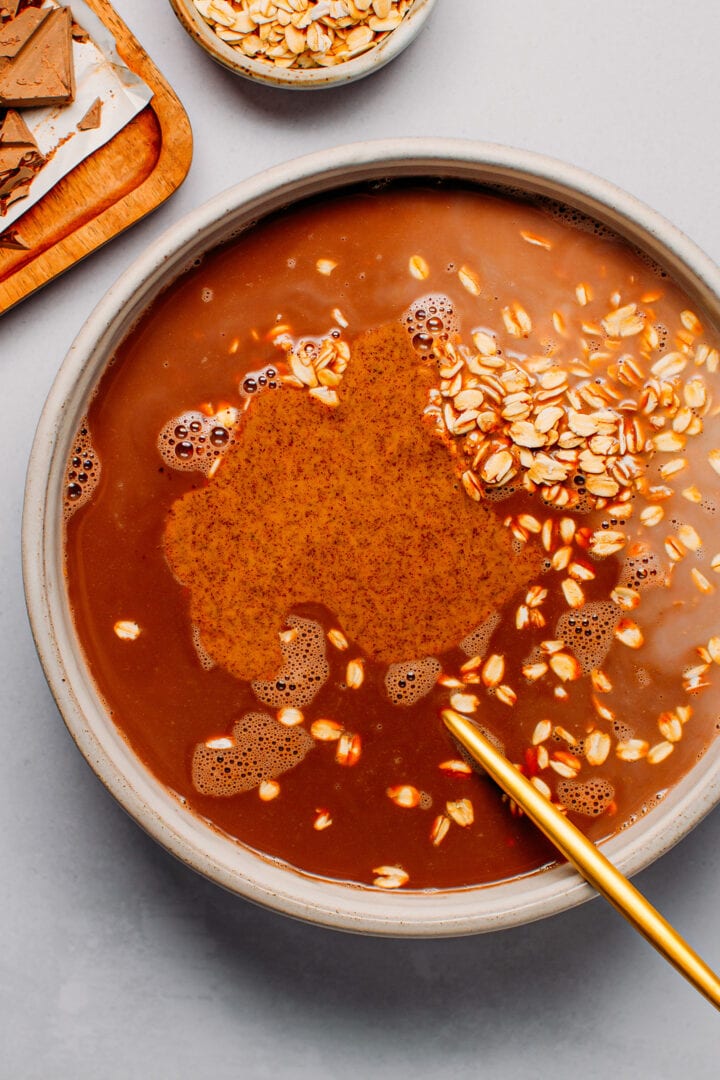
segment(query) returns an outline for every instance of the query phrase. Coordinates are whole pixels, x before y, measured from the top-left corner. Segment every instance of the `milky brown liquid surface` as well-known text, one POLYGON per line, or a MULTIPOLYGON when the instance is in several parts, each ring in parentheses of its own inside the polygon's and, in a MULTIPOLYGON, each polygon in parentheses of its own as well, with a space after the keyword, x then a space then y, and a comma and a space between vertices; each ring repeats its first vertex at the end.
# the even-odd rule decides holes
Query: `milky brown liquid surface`
MULTIPOLYGON (((488 594, 473 595, 472 548, 460 553, 435 541, 423 554, 422 575, 431 569, 438 586, 432 613, 409 608, 392 633, 363 631, 358 611, 338 610, 344 597, 352 604, 352 559, 339 559, 335 592, 324 549, 322 574, 312 572, 312 553, 284 546, 281 500, 262 497, 275 469, 285 502, 290 498, 284 466, 300 446, 312 449, 316 433, 341 427, 342 404, 335 413, 289 386, 254 397, 241 422, 257 429, 258 443, 232 447, 215 476, 171 468, 158 451, 158 437, 171 419, 208 404, 243 409, 242 378, 282 359, 267 332, 283 324, 295 338, 325 334, 342 311, 344 338, 353 345, 367 332, 400 325, 401 314, 425 294, 450 295, 463 340, 477 327, 492 328, 503 351, 520 357, 551 352, 588 335, 580 326, 605 316, 615 289, 626 299, 653 292, 653 319, 673 328, 690 302, 622 244, 570 227, 539 209, 471 191, 417 188, 333 198, 286 213, 212 255, 158 299, 105 372, 87 417, 93 449, 102 467, 96 489, 67 523, 68 586, 78 633, 95 679, 121 731, 153 772, 199 814, 252 847, 316 874, 369 883, 377 865, 402 865, 412 887, 448 887, 497 880, 549 864, 553 851, 482 776, 447 775, 439 764, 461 757, 437 717, 456 690, 438 685, 407 707, 389 702, 386 677, 390 664, 418 661, 434 650, 443 672, 458 675, 467 657, 459 641, 488 615, 488 594), (278 705, 261 704, 249 680, 274 674, 278 663, 279 596, 299 615, 347 633, 346 651, 327 643, 327 676, 303 711, 303 735, 317 719, 329 718, 362 740, 362 754, 351 768, 336 762, 337 742, 310 742, 298 734, 301 762, 278 776, 279 796, 262 803, 255 788, 227 797, 200 792, 191 780, 199 746, 231 735, 241 718, 262 712, 274 720, 278 705), (252 580, 275 585, 242 620, 242 612, 202 614, 213 593, 179 583, 166 562, 167 528, 196 500, 218 500, 214 537, 202 514, 195 514, 197 549, 227 555, 228 522, 243 517, 236 539, 273 562, 252 580), (472 801, 475 823, 465 829, 453 823, 437 847, 428 839, 436 817, 461 798, 472 801), (518 300, 534 316, 531 336, 520 340, 503 332, 502 309, 518 300), (272 412, 282 426, 283 452, 272 467, 259 447, 272 426, 262 418, 272 412), (409 810, 393 804, 386 789, 410 784, 425 797, 409 810), (472 266, 482 283, 479 297, 459 285, 457 270, 472 266), (347 686, 347 662, 364 659, 364 683, 356 690, 347 686), (112 627, 125 618, 141 628, 136 641, 120 640, 112 627), (278 514, 275 550, 269 551, 264 505, 278 514), (430 276, 420 282, 407 271, 413 255, 425 258, 430 276), (581 309, 574 294, 579 281, 592 284, 595 300, 581 309), (431 626, 451 627, 457 643, 421 636, 431 626), (198 626, 211 663, 201 664, 193 642, 198 626), (333 825, 320 831, 312 827, 320 810, 329 811, 333 825), (548 239, 552 250, 526 242, 522 231, 548 239), (256 651, 232 647, 252 630, 256 651), (328 277, 316 271, 318 258, 337 263, 328 277), (562 313, 567 339, 558 334, 551 312, 562 313)), ((682 689, 682 670, 699 662, 696 647, 714 633, 717 600, 701 594, 690 579, 691 565, 714 579, 716 474, 707 464, 707 450, 720 441, 709 417, 691 471, 664 506, 665 521, 641 536, 667 569, 663 540, 689 522, 703 538, 703 548, 674 566, 671 588, 644 589, 636 616, 646 640, 639 652, 620 647, 606 632, 597 660, 614 688, 603 697, 615 720, 599 720, 589 676, 566 685, 567 701, 556 697, 557 679, 527 683, 521 668, 564 618, 565 635, 592 639, 596 624, 568 626, 569 612, 554 571, 542 572, 536 537, 519 548, 501 522, 524 511, 560 517, 521 492, 502 502, 463 502, 459 517, 484 521, 477 547, 478 579, 492 581, 485 567, 505 563, 518 579, 497 589, 501 620, 486 649, 505 658, 504 681, 518 693, 512 708, 481 684, 463 688, 478 697, 481 722, 501 739, 510 757, 546 780, 556 798, 560 784, 573 819, 596 839, 610 834, 646 809, 691 766, 716 732, 715 690, 690 695, 682 689), (689 702, 694 710, 670 756, 656 765, 618 760, 614 747, 623 736, 658 744, 658 714, 689 702), (570 780, 548 767, 539 771, 532 733, 544 717, 579 741, 582 767, 570 780), (529 582, 548 587, 544 628, 518 634, 514 617, 529 582), (602 767, 590 767, 582 756, 582 740, 595 728, 613 734, 613 751, 602 767), (705 500, 694 505, 679 493, 694 481, 705 500)), ((413 526, 433 525, 432 502, 412 487, 398 493, 397 518, 415 552, 413 526)), ((375 439, 377 510, 386 525, 393 503, 383 485, 398 463, 390 416, 386 444, 375 439)), ((595 563, 596 578, 583 586, 587 604, 604 605, 623 572, 623 554, 595 563)), ((358 418, 367 407, 367 439, 379 431, 377 403, 352 371, 352 356, 337 394, 356 392, 358 418)), ((446 470, 453 459, 440 441, 428 452, 446 470)), ((569 746, 556 731, 545 744, 551 755, 569 746)), ((602 528, 603 514, 577 515, 578 524, 602 528)), ((408 376, 398 382, 400 399, 418 382, 408 376)), ((418 356, 418 379, 427 379, 427 358, 418 356)), ((307 483, 318 500, 322 487, 315 473, 307 483)), ((192 549, 192 513, 183 522, 192 549)), ((410 361, 396 336, 395 356, 410 361)), ((330 506, 326 525, 338 524, 330 506)), ((344 447, 343 469, 353 458, 344 447)))

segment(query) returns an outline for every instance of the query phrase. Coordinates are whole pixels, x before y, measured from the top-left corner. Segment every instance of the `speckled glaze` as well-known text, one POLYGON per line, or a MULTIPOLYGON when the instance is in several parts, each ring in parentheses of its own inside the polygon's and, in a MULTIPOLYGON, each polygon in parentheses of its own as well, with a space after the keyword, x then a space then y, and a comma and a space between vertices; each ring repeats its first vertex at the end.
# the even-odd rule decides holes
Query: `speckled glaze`
POLYGON ((216 61, 242 77, 271 86, 298 90, 321 89, 344 85, 362 78, 378 70, 397 56, 413 41, 425 24, 437 0, 417 0, 397 28, 378 44, 364 54, 330 68, 304 69, 282 69, 270 63, 246 57, 221 40, 204 20, 191 0, 169 0, 177 17, 190 36, 216 61))
MULTIPOLYGON (((260 855, 215 830, 191 813, 144 768, 112 723, 88 673, 74 633, 63 575, 62 502, 64 469, 70 445, 93 388, 114 349, 155 296, 207 250, 250 226, 265 214, 307 196, 363 180, 424 175, 503 185, 556 198, 593 216, 652 255, 720 324, 720 271, 692 242, 656 213, 611 184, 565 164, 538 155, 494 145, 457 140, 409 139, 355 144, 317 153, 271 169, 237 185, 191 213, 167 232, 124 273, 88 319, 58 373, 41 417, 29 465, 23 525, 23 554, 26 597, 35 641, 50 686, 74 741, 100 779, 139 824, 184 863, 233 892, 291 916, 349 931, 396 936, 453 936, 495 930, 535 920, 577 905, 594 893, 567 865, 490 886, 458 890, 396 893, 318 879, 260 855)), ((640 871, 684 836, 720 799, 720 739, 716 741, 690 773, 650 813, 603 845, 603 850, 626 875, 640 871)))

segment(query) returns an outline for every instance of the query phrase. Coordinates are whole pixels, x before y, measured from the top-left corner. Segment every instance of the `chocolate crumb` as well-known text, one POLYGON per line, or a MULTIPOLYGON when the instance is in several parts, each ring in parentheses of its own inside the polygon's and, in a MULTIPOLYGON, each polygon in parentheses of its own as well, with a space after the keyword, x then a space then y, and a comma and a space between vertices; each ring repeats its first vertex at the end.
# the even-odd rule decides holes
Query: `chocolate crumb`
POLYGON ((73 40, 81 44, 90 41, 90 36, 87 31, 76 22, 73 22, 72 27, 72 36, 73 40))

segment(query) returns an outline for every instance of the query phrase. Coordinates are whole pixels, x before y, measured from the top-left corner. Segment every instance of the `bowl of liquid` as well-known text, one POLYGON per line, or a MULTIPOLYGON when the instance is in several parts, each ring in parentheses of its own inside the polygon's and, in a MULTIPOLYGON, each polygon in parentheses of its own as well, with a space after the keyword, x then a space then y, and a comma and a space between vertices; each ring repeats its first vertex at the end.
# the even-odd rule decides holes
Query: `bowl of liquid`
POLYGON ((277 9, 269 16, 253 11, 249 2, 235 7, 221 0, 170 0, 178 20, 193 40, 217 62, 243 78, 284 89, 307 90, 341 86, 365 77, 380 69, 406 49, 425 25, 437 0, 379 0, 352 6, 333 0, 317 0, 296 13, 277 9))
POLYGON ((62 365, 42 415, 28 471, 23 540, 28 608, 41 661, 66 725, 94 771, 141 826, 186 864, 239 895, 316 924, 375 934, 443 937, 507 927, 559 912, 593 895, 518 811, 466 758, 441 724, 440 711, 449 706, 480 722, 539 789, 596 840, 625 874, 637 872, 679 840, 718 801, 720 764, 717 736, 720 433, 718 424, 720 279, 717 268, 668 222, 607 182, 538 155, 480 143, 437 138, 338 147, 267 170, 195 210, 134 263, 93 312, 62 365))

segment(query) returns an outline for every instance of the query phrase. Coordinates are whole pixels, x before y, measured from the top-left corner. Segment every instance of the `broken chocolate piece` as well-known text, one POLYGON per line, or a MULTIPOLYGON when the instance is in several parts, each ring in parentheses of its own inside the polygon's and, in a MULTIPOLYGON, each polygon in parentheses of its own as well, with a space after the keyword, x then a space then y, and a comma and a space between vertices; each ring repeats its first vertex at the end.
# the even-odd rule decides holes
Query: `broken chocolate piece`
POLYGON ((37 150, 37 144, 25 121, 19 113, 9 109, 0 128, 0 143, 1 147, 10 146, 29 146, 37 150))
POLYGON ((14 58, 27 43, 43 21, 50 15, 52 9, 27 8, 20 15, 3 25, 0 29, 0 61, 14 58))
POLYGON ((17 230, 11 229, 0 236, 0 249, 4 248, 12 250, 29 250, 29 245, 25 243, 19 235, 17 230))
MULTIPOLYGON (((22 166, 9 175, 5 178, 0 178, 0 200, 13 196, 17 189, 26 185, 34 178, 35 173, 34 169, 22 166)), ((15 201, 14 198, 10 201, 15 201)))
POLYGON ((100 127, 101 122, 102 102, 98 96, 89 108, 81 120, 77 123, 77 129, 81 131, 96 129, 100 127))
POLYGON ((75 84, 71 37, 72 15, 67 7, 51 10, 17 55, 9 61, 0 72, 0 106, 13 107, 32 107, 70 103, 74 98, 75 84))
POLYGON ((17 112, 9 110, 0 129, 0 215, 4 214, 10 205, 27 195, 31 182, 45 161, 32 134, 22 118, 17 112))
POLYGON ((28 152, 26 148, 19 146, 4 147, 0 145, 0 183, 6 175, 19 168, 24 162, 25 157, 28 152))
POLYGON ((7 114, 3 123, 0 127, 0 179, 4 179, 4 174, 16 169, 23 165, 31 167, 40 166, 45 160, 33 136, 22 117, 16 112, 11 110, 7 114))
POLYGON ((0 20, 5 21, 14 17, 15 17, 21 4, 21 0, 0 0, 0 20))
POLYGON ((30 182, 25 183, 21 183, 14 187, 10 193, 3 199, 5 210, 18 201, 28 195, 30 188, 30 182))

